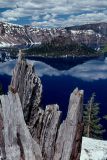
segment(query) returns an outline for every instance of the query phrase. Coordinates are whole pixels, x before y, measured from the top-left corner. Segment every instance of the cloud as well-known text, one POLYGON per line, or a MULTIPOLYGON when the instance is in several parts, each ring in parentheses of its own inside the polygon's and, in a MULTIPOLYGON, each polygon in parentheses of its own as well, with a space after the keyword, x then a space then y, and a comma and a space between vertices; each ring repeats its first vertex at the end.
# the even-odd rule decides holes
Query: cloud
POLYGON ((16 60, 12 60, 14 61, 8 61, 4 63, 0 63, 0 75, 4 75, 5 74, 11 76, 12 74, 12 70, 14 69, 16 62, 16 60))
MULTIPOLYGON (((102 79, 102 80, 107 79, 107 59, 106 57, 104 61, 102 60, 91 60, 87 62, 80 65, 78 65, 74 67, 69 70, 65 70, 61 71, 54 68, 49 65, 46 64, 42 62, 37 61, 33 61, 29 60, 27 61, 31 64, 34 65, 35 69, 35 72, 37 72, 37 74, 41 77, 45 75, 50 76, 69 76, 73 77, 78 78, 85 81, 94 81, 102 79)), ((14 61, 11 61, 3 63, 0 64, 0 74, 3 74, 12 75, 12 71, 16 63, 15 59, 14 61)))
POLYGON ((55 0, 30 0, 4 0, 0 0, 0 8, 7 8, 7 10, 1 12, 1 16, 0 20, 5 21, 18 22, 16 21, 21 19, 19 18, 26 18, 30 19, 31 23, 31 24, 36 25, 41 27, 41 26, 60 27, 67 26, 78 25, 88 23, 102 22, 103 21, 107 22, 107 0, 82 0, 59 0, 61 1, 55 0))
POLYGON ((107 59, 106 57, 104 61, 100 60, 92 60, 85 63, 81 65, 77 65, 77 66, 72 68, 72 69, 68 71, 72 76, 86 81, 93 81, 103 79, 107 79, 107 59))

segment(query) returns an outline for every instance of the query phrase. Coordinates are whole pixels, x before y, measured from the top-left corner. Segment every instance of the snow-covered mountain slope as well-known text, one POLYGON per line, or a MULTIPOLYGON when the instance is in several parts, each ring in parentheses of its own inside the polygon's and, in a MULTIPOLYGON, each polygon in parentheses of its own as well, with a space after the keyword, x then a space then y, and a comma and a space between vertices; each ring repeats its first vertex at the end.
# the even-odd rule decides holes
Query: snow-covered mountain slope
POLYGON ((90 138, 83 137, 82 144, 82 149, 81 156, 80 160, 107 160, 107 141, 99 140, 94 139, 90 138))
POLYGON ((98 49, 99 47, 104 45, 107 44, 107 34, 103 34, 103 32, 95 32, 97 31, 90 27, 90 29, 88 26, 88 29, 86 28, 81 29, 80 27, 79 29, 75 28, 76 27, 70 29, 66 28, 35 28, 31 26, 25 25, 27 26, 16 25, 8 23, 0 22, 0 47, 6 47, 17 45, 37 44, 41 44, 43 42, 49 42, 55 38, 60 36, 68 41, 69 41, 70 38, 71 40, 76 42, 77 43, 81 43, 85 44, 89 47, 97 48, 98 49))
POLYGON ((65 36, 66 32, 66 30, 64 29, 50 29, 38 28, 34 28, 30 26, 26 25, 27 26, 14 25, 13 23, 13 25, 9 23, 5 23, 1 22, 0 25, 0 47, 5 47, 10 45, 8 44, 13 45, 19 45, 36 44, 42 44, 40 43, 44 41, 48 42, 46 41, 51 41, 52 38, 58 36, 62 35, 65 36))

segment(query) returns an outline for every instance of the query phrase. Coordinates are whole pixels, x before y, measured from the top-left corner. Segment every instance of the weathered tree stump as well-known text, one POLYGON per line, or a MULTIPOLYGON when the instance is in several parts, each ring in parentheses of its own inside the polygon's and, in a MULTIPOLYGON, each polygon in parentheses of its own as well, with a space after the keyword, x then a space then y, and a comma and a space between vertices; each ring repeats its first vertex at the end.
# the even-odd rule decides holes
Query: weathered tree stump
POLYGON ((75 160, 78 158, 76 157, 80 157, 81 144, 82 140, 82 134, 81 134, 83 130, 82 123, 82 115, 83 97, 83 93, 82 89, 80 92, 78 89, 75 89, 73 93, 71 94, 69 103, 67 116, 65 120, 60 126, 59 131, 58 129, 58 134, 56 142, 55 153, 54 160, 74 160, 74 156, 75 158, 75 160), (79 145, 79 149, 77 149, 78 147, 79 145), (78 152, 75 152, 76 151, 78 152))
POLYGON ((74 90, 70 97, 67 116, 65 120, 61 123, 60 118, 61 120, 61 111, 59 111, 59 106, 56 104, 46 106, 46 109, 44 110, 40 108, 40 104, 42 91, 42 87, 41 82, 39 78, 35 73, 33 67, 29 65, 20 53, 19 59, 17 64, 14 70, 12 79, 11 86, 15 91, 11 90, 8 95, 4 95, 0 96, 1 103, 0 112, 0 147, 1 157, 7 160, 80 160, 81 145, 83 129, 83 123, 82 119, 83 113, 82 114, 83 108, 83 91, 76 89, 74 90), (27 129, 26 123, 29 125, 27 129))
POLYGON ((8 95, 4 95, 0 96, 1 105, 0 110, 0 114, 1 126, 3 127, 1 131, 1 144, 4 144, 1 146, 0 144, 0 148, 2 152, 1 155, 2 159, 6 158, 6 160, 42 160, 42 156, 40 148, 38 144, 32 138, 24 120, 22 108, 18 94, 14 94, 10 92, 9 91, 8 95))

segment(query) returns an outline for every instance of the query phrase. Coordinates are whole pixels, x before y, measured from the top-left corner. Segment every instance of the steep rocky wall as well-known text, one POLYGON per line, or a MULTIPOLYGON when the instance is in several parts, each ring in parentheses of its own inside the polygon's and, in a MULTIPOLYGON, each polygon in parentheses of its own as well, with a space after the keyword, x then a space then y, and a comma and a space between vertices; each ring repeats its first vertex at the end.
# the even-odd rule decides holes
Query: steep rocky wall
POLYGON ((2 154, 8 158, 10 156, 9 160, 19 160, 20 156, 22 160, 43 160, 79 160, 80 158, 81 147, 81 143, 83 128, 82 118, 83 112, 82 114, 83 98, 83 91, 76 88, 73 92, 70 97, 67 116, 65 120, 61 124, 61 120, 60 122, 62 112, 59 110, 59 106, 56 104, 46 106, 45 110, 41 109, 40 105, 42 90, 42 86, 39 77, 35 73, 32 66, 25 61, 23 54, 21 51, 18 60, 18 62, 14 70, 9 92, 8 95, 4 95, 0 97, 1 102, 0 117, 0 130, 1 128, 0 135, 0 149, 2 154), (11 154, 11 147, 8 146, 11 146, 15 152, 11 154), (29 131, 28 130, 24 120, 25 119, 28 125, 29 131), (32 159, 27 157, 32 156, 32 159), (2 128, 4 130, 2 133, 2 128), (32 134, 33 140, 31 137, 32 134), (5 133, 3 136, 3 132, 5 133), (17 158, 15 158, 15 154, 17 158), (10 157, 14 157, 13 159, 10 157), (24 113, 24 117, 23 116, 24 113))
MULTIPOLYGON (((75 43, 84 44, 90 47, 94 48, 103 46, 107 44, 107 23, 88 24, 81 26, 76 26, 64 28, 51 28, 47 29, 41 28, 35 28, 31 26, 17 26, 13 24, 13 25, 8 23, 0 22, 0 46, 2 47, 18 45, 22 45, 20 46, 31 44, 40 44, 44 42, 51 42, 55 38, 58 40, 60 36, 63 40, 63 41, 67 41, 71 42, 71 40, 77 42, 75 43)), ((61 42, 60 44, 62 45, 61 42)))

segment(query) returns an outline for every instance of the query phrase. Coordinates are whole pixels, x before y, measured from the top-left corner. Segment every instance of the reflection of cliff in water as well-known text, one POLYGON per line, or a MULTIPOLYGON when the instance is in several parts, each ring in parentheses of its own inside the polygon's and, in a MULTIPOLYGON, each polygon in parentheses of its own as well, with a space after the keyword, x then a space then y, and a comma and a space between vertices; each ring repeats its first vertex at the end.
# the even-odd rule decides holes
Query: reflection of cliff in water
POLYGON ((92 59, 96 59, 96 57, 84 57, 86 56, 82 57, 66 57, 54 58, 40 57, 28 56, 30 57, 26 57, 31 60, 41 61, 49 65, 54 68, 58 69, 59 70, 68 70, 73 67, 77 65, 81 64, 87 61, 92 59))
MULTIPOLYGON (((55 68, 59 70, 68 70, 72 67, 77 66, 75 65, 81 64, 89 60, 97 58, 95 57, 84 57, 86 56, 82 57, 63 57, 57 58, 37 56, 26 56, 27 59, 39 61, 43 62, 51 66, 51 67, 55 68)), ((11 59, 15 59, 17 58, 17 54, 19 50, 19 48, 1 48, 0 51, 0 62, 4 62, 9 60, 11 59)))

